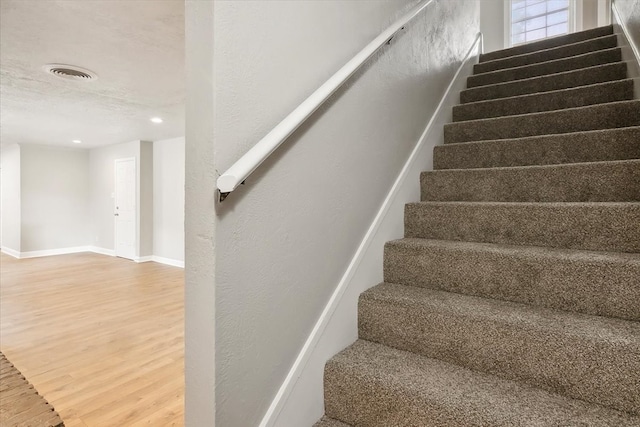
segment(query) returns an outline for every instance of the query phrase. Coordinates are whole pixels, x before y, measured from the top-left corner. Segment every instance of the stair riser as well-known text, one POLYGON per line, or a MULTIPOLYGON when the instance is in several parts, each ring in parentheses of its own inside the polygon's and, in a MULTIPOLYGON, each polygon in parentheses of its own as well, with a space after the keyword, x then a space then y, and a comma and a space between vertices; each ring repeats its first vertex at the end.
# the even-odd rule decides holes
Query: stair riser
POLYGON ((590 203, 562 204, 442 203, 412 203, 405 206, 405 237, 412 237, 432 239, 570 248, 574 249, 631 252, 640 252, 640 204, 634 203, 604 204, 590 203))
POLYGON ((505 98, 514 96, 565 89, 623 79, 627 78, 627 67, 626 63, 614 63, 601 66, 582 69, 512 82, 488 86, 483 86, 462 91, 460 95, 460 102, 463 104, 473 102, 495 99, 505 98))
POLYGON ((640 125, 640 102, 634 101, 607 104, 548 112, 455 123, 446 124, 444 128, 444 143, 453 143, 486 140, 517 138, 540 135, 556 134, 636 126, 640 125))
POLYGON ((517 67, 559 59, 591 52, 617 47, 617 37, 613 35, 603 37, 580 42, 575 44, 561 46, 550 49, 525 54, 492 61, 479 63, 474 66, 474 74, 484 73, 509 68, 517 67))
POLYGON ((580 107, 590 105, 634 99, 634 83, 632 79, 618 81, 558 91, 487 101, 460 105, 453 107, 453 122, 486 118, 508 116, 580 107))
POLYGON ((424 172, 421 175, 421 201, 488 201, 511 202, 625 202, 640 201, 640 159, 621 162, 573 164, 569 165, 496 169, 445 170, 424 172))
POLYGON ((398 241, 387 243, 384 253, 384 278, 385 282, 428 288, 527 304, 536 306, 601 316, 616 317, 633 320, 640 320, 640 258, 629 255, 610 254, 603 252, 580 252, 542 248, 525 248, 472 244, 464 247, 446 242, 428 241, 429 245, 409 246, 398 241))
POLYGON ((476 143, 454 144, 436 146, 434 150, 434 169, 438 170, 447 169, 460 169, 559 164, 636 159, 640 159, 640 128, 631 128, 545 136, 522 139, 490 141, 476 143))
MULTIPOLYGON (((391 299, 387 301, 370 299, 365 293, 359 300, 359 338, 462 366, 471 369, 526 383, 552 392, 617 409, 634 413, 640 412, 640 394, 636 393, 640 380, 640 340, 612 342, 601 338, 563 333, 563 328, 543 329, 529 323, 534 314, 529 313, 525 321, 514 317, 517 313, 501 318, 451 309, 423 300, 398 302, 391 299)), ((487 304, 487 310, 494 308, 487 304)))
POLYGON ((467 82, 467 88, 470 88, 507 82, 558 73, 605 64, 619 62, 622 60, 620 47, 606 50, 605 50, 547 62, 475 75, 468 77, 467 82))
POLYGON ((592 29, 588 31, 573 33, 563 36, 548 39, 511 48, 487 53, 480 56, 480 62, 485 62, 507 57, 513 56, 556 47, 568 44, 571 44, 586 40, 613 34, 613 28, 610 26, 592 29))

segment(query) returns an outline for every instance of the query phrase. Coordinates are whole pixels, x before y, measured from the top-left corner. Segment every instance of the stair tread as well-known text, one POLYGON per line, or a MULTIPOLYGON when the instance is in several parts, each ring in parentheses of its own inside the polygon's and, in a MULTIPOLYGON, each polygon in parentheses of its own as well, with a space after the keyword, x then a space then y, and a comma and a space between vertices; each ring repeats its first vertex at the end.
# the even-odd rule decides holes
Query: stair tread
MULTIPOLYGON (((640 99, 631 99, 633 100, 618 101, 602 104, 592 105, 579 107, 575 107, 561 110, 557 110, 519 114, 505 117, 496 117, 484 118, 448 123, 444 126, 454 126, 467 123, 504 120, 522 117, 534 117, 532 116, 540 117, 557 115, 561 113, 574 112, 578 112, 582 110, 593 109, 600 109, 604 107, 614 107, 618 105, 623 106, 628 105, 639 108, 638 113, 640 113, 640 99)), ((633 126, 625 126, 629 128, 633 126)), ((508 138, 512 140, 516 138, 508 138)), ((549 135, 548 133, 543 135, 549 135)))
POLYGON ((486 201, 426 201, 409 203, 405 207, 405 237, 416 237, 445 240, 470 241, 538 246, 561 247, 577 249, 628 252, 640 252, 640 206, 640 202, 508 202, 486 201))
POLYGON ((578 69, 618 62, 622 61, 621 48, 615 46, 614 48, 599 50, 569 57, 562 58, 531 64, 473 74, 467 78, 467 89, 495 84, 524 80, 529 78, 545 76, 578 69))
POLYGON ((351 417, 362 425, 391 426, 404 426, 427 425, 439 426, 458 425, 487 425, 502 426, 525 425, 580 425, 587 422, 591 426, 637 426, 640 419, 629 414, 557 395, 521 383, 474 371, 444 362, 363 340, 359 340, 327 362, 325 378, 328 414, 349 421, 346 417, 351 417), (333 374, 341 378, 340 384, 333 384, 333 374), (360 384, 364 387, 354 391, 360 384))
POLYGON ((584 131, 627 127, 640 125, 640 100, 635 99, 559 110, 521 114, 504 117, 485 118, 445 124, 444 128, 445 136, 445 143, 517 138, 530 136, 569 133, 584 131))
POLYGON ((511 56, 510 53, 517 52, 532 52, 537 50, 544 49, 554 46, 559 46, 572 43, 578 40, 586 40, 599 37, 608 34, 613 34, 613 26, 610 25, 573 33, 545 39, 513 47, 486 53, 480 55, 480 62, 484 62, 500 58, 511 56))
POLYGON ((636 185, 640 180, 640 159, 545 165, 497 167, 490 168, 445 169, 422 172, 420 176, 421 190, 421 200, 446 201, 493 201, 516 202, 520 201, 541 202, 571 201, 575 202, 640 201, 640 186, 636 185))
POLYGON ((392 283, 383 283, 364 292, 361 297, 367 299, 383 300, 393 304, 408 305, 416 305, 426 310, 443 313, 449 312, 477 319, 490 320, 497 323, 517 325, 524 330, 536 329, 562 335, 573 335, 587 338, 602 344, 616 345, 617 342, 626 343, 633 342, 640 350, 640 322, 585 314, 529 305, 513 302, 468 295, 433 289, 392 283))
POLYGON ((511 62, 520 63, 519 65, 512 65, 511 67, 529 65, 554 59, 558 59, 576 55, 579 54, 610 48, 617 47, 617 36, 613 34, 603 36, 561 45, 539 50, 487 61, 480 62, 474 66, 474 71, 480 69, 501 69, 510 67, 500 67, 499 65, 511 62), (600 48, 592 49, 590 48, 598 46, 600 48), (572 51, 567 54, 567 50, 572 51))
POLYGON ((513 81, 503 82, 476 87, 471 88, 461 91, 461 105, 473 102, 481 101, 483 99, 475 99, 468 101, 463 98, 471 97, 474 94, 492 91, 497 92, 506 91, 510 89, 521 90, 519 92, 503 96, 499 94, 491 99, 500 99, 513 96, 514 97, 531 93, 542 93, 554 90, 565 89, 584 85, 574 76, 587 76, 598 75, 605 71, 605 75, 610 74, 614 76, 613 78, 600 77, 599 79, 590 79, 588 84, 617 80, 626 78, 626 73, 627 67, 625 62, 620 61, 606 64, 575 69, 567 71, 539 76, 513 81), (526 86, 531 87, 537 86, 537 89, 529 91, 526 86), (557 87, 559 82, 563 82, 564 86, 557 87))
POLYGON ((406 238, 387 242, 384 251, 384 281, 448 291, 595 315, 640 320, 640 254, 609 251, 598 251, 525 245, 416 238, 406 238))
POLYGON ((634 79, 621 79, 617 80, 543 92, 506 97, 497 99, 483 100, 462 104, 453 107, 453 121, 458 122, 472 119, 457 118, 460 116, 471 115, 481 118, 502 117, 572 108, 633 99, 634 79), (598 98, 593 94, 599 93, 598 98))
POLYGON ((522 381, 545 390, 636 414, 640 414, 640 394, 636 393, 640 378, 640 354, 640 322, 602 317, 432 289, 392 283, 383 283, 362 294, 359 301, 359 338, 376 342, 512 380, 522 381))
POLYGON ((434 170, 504 167, 581 163, 586 162, 640 159, 640 125, 619 128, 530 136, 526 137, 462 142, 445 144, 434 147, 434 170))

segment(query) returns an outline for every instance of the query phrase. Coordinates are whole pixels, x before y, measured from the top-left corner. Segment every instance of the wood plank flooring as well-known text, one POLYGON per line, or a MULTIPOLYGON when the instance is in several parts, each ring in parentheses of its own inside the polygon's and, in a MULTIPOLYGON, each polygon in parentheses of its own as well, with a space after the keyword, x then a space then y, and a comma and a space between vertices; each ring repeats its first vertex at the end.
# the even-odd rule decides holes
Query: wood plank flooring
POLYGON ((0 348, 7 357, 54 407, 68 427, 92 427, 183 426, 184 374, 184 270, 151 262, 139 264, 118 258, 89 253, 76 254, 18 260, 4 254, 0 254, 0 348))

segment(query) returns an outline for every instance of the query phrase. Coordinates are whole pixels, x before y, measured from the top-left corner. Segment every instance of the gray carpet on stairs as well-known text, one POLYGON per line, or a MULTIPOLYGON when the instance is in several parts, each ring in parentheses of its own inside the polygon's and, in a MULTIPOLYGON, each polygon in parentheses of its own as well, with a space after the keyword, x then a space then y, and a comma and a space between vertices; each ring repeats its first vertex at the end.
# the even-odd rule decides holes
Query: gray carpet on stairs
POLYGON ((634 84, 633 78, 559 90, 492 100, 481 101, 459 105, 453 108, 453 121, 455 122, 487 118, 532 113, 571 108, 617 101, 633 100, 634 84))
POLYGON ((478 74, 471 76, 467 79, 467 87, 471 88, 493 84, 498 84, 518 80, 542 76, 589 67, 610 63, 620 62, 622 59, 622 52, 620 48, 612 48, 600 51, 591 52, 576 56, 539 63, 478 74))
POLYGON ((479 63, 474 65, 474 74, 479 74, 508 68, 512 68, 560 59, 586 53, 608 49, 617 47, 617 35, 606 35, 598 38, 581 41, 574 43, 537 51, 479 63))
POLYGON ((480 101, 484 101, 536 93, 541 93, 616 80, 624 79, 627 75, 627 67, 625 62, 614 62, 614 63, 595 66, 554 74, 515 81, 477 87, 465 90, 460 93, 460 100, 461 104, 480 101))
POLYGON ((640 126, 631 127, 529 137, 471 142, 436 146, 434 150, 434 169, 459 169, 562 164, 636 159, 640 159, 640 126))
POLYGON ((408 238, 389 242, 385 245, 384 258, 384 281, 393 283, 434 289, 528 304, 534 306, 640 321, 640 258, 637 254, 542 247, 408 238))
POLYGON ((361 294, 358 306, 358 340, 327 362, 324 375, 325 415, 315 427, 544 426, 640 426, 640 100, 633 100, 633 89, 611 25, 482 55, 460 96, 461 104, 453 108, 453 122, 444 126, 445 144, 434 149, 434 170, 420 174, 421 201, 405 205, 405 238, 386 243, 384 250, 384 282, 361 294))

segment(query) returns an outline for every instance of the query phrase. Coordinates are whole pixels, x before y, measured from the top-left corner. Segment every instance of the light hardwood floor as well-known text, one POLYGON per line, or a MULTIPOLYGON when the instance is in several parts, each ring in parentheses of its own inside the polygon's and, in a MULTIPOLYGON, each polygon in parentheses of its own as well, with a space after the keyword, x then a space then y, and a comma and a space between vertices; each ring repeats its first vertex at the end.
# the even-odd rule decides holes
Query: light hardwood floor
POLYGON ((182 269, 151 262, 139 264, 118 258, 89 253, 76 254, 19 260, 0 254, 0 348, 6 356, 56 409, 68 427, 91 427, 182 426, 184 391, 184 277, 182 269))

